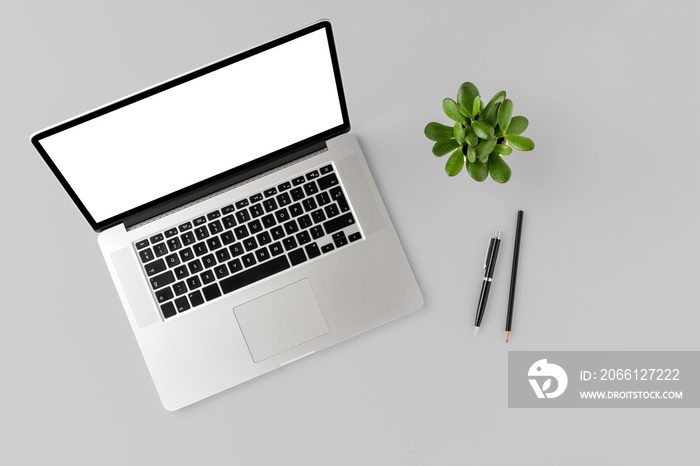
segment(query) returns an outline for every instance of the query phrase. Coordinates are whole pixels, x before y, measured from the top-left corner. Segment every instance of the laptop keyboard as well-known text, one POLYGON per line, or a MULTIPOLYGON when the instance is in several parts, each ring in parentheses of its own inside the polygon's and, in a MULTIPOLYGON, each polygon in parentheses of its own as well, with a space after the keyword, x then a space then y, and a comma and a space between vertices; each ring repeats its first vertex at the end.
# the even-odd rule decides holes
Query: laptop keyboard
POLYGON ((362 238, 354 216, 333 165, 329 164, 221 208, 150 237, 133 243, 150 284, 155 298, 165 319, 190 310, 226 294, 333 251, 362 238))

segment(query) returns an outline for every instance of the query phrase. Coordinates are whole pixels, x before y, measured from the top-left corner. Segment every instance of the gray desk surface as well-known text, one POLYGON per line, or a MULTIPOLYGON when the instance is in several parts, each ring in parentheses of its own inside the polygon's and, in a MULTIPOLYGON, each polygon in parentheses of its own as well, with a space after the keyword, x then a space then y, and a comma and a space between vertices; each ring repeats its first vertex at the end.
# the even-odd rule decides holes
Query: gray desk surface
POLYGON ((374 1, 342 2, 113 2, 12 2, 4 7, 0 31, 2 159, 3 322, 0 327, 2 464, 148 464, 571 464, 690 464, 696 457, 696 409, 507 409, 507 352, 517 350, 698 350, 699 307, 697 301, 700 253, 698 122, 698 2, 566 2, 374 1), (352 122, 426 298, 423 310, 174 414, 162 409, 99 252, 94 234, 27 141, 31 132, 172 76, 275 37, 326 16, 333 20, 352 122), (446 121, 439 103, 467 79, 476 83, 487 96, 505 88, 515 103, 515 113, 528 116, 536 151, 510 155, 513 179, 505 185, 472 182, 465 173, 449 180, 422 132, 427 121, 446 121), (499 227, 504 233, 503 251, 482 333, 475 338, 472 328, 486 238, 499 227), (520 207, 526 211, 514 336, 509 348, 502 342, 515 214, 520 207))

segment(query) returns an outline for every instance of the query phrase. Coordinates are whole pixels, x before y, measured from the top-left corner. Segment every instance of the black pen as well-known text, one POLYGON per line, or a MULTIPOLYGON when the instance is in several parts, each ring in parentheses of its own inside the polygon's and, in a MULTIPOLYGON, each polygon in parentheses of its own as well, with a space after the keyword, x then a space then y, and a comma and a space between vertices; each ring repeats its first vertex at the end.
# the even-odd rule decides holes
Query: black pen
POLYGON ((500 229, 494 237, 490 238, 484 265, 485 274, 484 276, 476 314, 474 333, 477 334, 479 330, 486 306, 496 262, 500 243, 500 229))

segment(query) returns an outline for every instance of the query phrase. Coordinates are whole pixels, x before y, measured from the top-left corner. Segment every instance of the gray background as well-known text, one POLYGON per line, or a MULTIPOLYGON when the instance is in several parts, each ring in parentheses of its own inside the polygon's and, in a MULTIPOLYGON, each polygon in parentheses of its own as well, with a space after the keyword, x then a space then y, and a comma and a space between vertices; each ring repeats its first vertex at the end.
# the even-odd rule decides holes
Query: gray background
POLYGON ((0 150, 3 162, 0 184, 3 212, 3 321, 0 330, 1 385, 0 464, 56 464, 436 464, 688 464, 696 462, 697 411, 692 409, 517 410, 507 408, 507 350, 698 350, 693 331, 700 322, 697 300, 700 223, 697 213, 699 157, 697 152, 698 2, 645 2, 359 1, 272 2, 59 2, 5 1, 0 16, 0 150), (173 414, 162 409, 97 247, 95 235, 27 141, 32 132, 165 79, 265 41, 324 17, 333 20, 352 123, 426 298, 423 310, 173 414), (488 97, 505 88, 518 113, 528 117, 536 151, 508 156, 514 177, 505 185, 473 182, 466 173, 449 179, 422 133, 427 121, 447 122, 439 103, 469 79, 488 97), (482 331, 475 338, 472 328, 487 238, 498 228, 503 231, 502 253, 482 331), (513 339, 508 347, 502 342, 516 209, 526 210, 513 339))

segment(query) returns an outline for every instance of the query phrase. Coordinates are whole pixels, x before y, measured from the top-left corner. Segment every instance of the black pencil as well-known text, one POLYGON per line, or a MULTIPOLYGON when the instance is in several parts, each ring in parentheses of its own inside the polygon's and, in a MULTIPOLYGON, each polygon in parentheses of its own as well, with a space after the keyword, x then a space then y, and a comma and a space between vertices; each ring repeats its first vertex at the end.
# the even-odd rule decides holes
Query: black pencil
POLYGON ((506 343, 508 343, 511 332, 513 308, 516 283, 521 234, 523 215, 523 211, 519 209, 517 216, 517 220, 513 259, 508 306, 505 329, 506 343))

